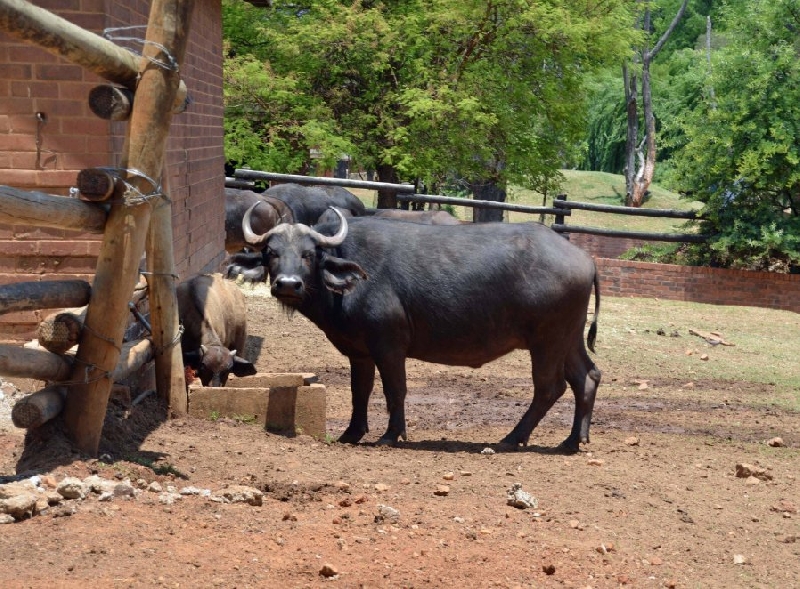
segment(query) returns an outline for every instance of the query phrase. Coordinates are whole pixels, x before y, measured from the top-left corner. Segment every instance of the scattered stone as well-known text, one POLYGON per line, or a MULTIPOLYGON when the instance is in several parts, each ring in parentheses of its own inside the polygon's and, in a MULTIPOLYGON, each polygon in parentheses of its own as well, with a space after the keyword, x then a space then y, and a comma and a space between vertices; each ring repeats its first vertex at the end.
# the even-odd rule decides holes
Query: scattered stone
POLYGON ((709 358, 708 354, 705 354, 705 353, 701 355, 700 358, 703 361, 708 361, 709 359, 709 358))
POLYGON ((507 493, 507 504, 513 507, 521 509, 536 508, 538 507, 538 500, 525 491, 522 490, 522 483, 514 483, 507 493))
POLYGON ((739 554, 735 554, 733 557, 733 561, 734 565, 741 565, 746 563, 746 559, 744 555, 739 554))
POLYGON ((458 473, 462 476, 472 476, 473 473, 471 471, 463 470, 458 473))
POLYGON ((319 572, 320 575, 327 578, 331 578, 336 577, 339 573, 338 569, 333 565, 325 562, 319 572))
POLYGON ((581 529, 581 525, 579 521, 580 520, 570 520, 569 524, 571 529, 581 529))
POLYGON ((0 513, 0 525, 13 523, 16 521, 14 517, 12 515, 4 513, 0 513))
POLYGON ((221 494, 229 503, 245 503, 254 506, 261 506, 263 502, 263 493, 259 490, 252 487, 240 485, 233 485, 223 490, 221 494))
POLYGON ((391 487, 389 485, 382 483, 378 483, 374 485, 374 488, 376 492, 381 493, 389 491, 391 487))
POLYGON ((646 382, 641 382, 638 387, 638 390, 647 390, 649 387, 648 383, 646 382))
POLYGON ((194 486, 188 486, 180 489, 179 494, 186 496, 194 496, 199 495, 204 491, 194 486))
POLYGON ((103 502, 108 502, 114 499, 114 494, 113 492, 105 491, 107 492, 102 492, 98 497, 98 501, 103 502))
POLYGON ((594 466, 602 466, 605 464, 605 460, 601 459, 593 458, 587 461, 587 465, 594 466))
POLYGON ((774 437, 767 441, 768 445, 772 447, 785 447, 785 443, 781 437, 774 437))
POLYGON ((375 523, 381 523, 388 520, 395 522, 399 520, 400 516, 399 510, 389 506, 379 504, 377 507, 378 509, 378 513, 374 519, 375 523))
POLYGON ((455 474, 452 472, 447 472, 443 475, 443 479, 446 480, 451 481, 455 479, 455 474))
POLYGON ((624 441, 625 444, 631 446, 637 446, 639 445, 639 441, 638 437, 634 436, 628 436, 624 441))
POLYGON ((115 497, 134 497, 137 492, 130 482, 131 481, 127 480, 121 482, 114 485, 112 492, 115 497))
POLYGON ((750 476, 745 480, 745 484, 753 486, 755 485, 759 485, 761 481, 758 477, 754 476, 750 476))
POLYGON ((95 475, 91 475, 83 479, 83 482, 90 492, 99 494, 108 493, 113 493, 113 490, 116 483, 95 475))
POLYGON ((735 468, 736 477, 743 478, 755 477, 764 481, 772 480, 773 476, 765 468, 744 463, 738 463, 735 468))
POLYGON ((296 514, 292 513, 285 513, 282 518, 283 521, 290 521, 294 522, 298 521, 298 518, 296 514))
POLYGON ((157 481, 153 481, 147 486, 147 490, 150 492, 156 493, 160 493, 164 490, 163 489, 162 485, 158 482, 157 481))
POLYGON ((434 490, 434 495, 439 496, 445 496, 449 495, 449 493, 450 489, 448 485, 437 485, 436 490, 434 490))
POLYGON ((87 487, 80 479, 73 477, 66 477, 57 486, 57 492, 67 499, 83 499, 86 497, 87 487))
POLYGON ((603 543, 599 546, 596 549, 597 552, 604 555, 613 551, 614 551, 614 547, 613 543, 609 542, 610 543, 603 543))
POLYGON ((0 500, 0 512, 5 513, 9 515, 16 520, 20 520, 33 516, 36 511, 37 497, 34 493, 24 492, 8 498, 0 500))
POLYGON ((181 500, 183 497, 176 493, 164 492, 159 495, 158 499, 161 504, 166 505, 171 505, 175 503, 175 501, 181 500))
POLYGON ((487 447, 483 449, 482 449, 480 453, 483 455, 491 455, 495 454, 495 451, 491 448, 487 447))
POLYGON ((791 501, 787 500, 780 500, 779 502, 771 507, 771 511, 783 513, 798 514, 798 508, 796 504, 791 501))
POLYGON ((552 564, 546 564, 542 565, 542 569, 545 574, 548 575, 552 575, 554 574, 556 570, 555 565, 551 563, 552 564))
POLYGON ((663 560, 660 557, 656 556, 657 557, 653 557, 650 561, 651 564, 655 566, 659 566, 663 564, 663 560))

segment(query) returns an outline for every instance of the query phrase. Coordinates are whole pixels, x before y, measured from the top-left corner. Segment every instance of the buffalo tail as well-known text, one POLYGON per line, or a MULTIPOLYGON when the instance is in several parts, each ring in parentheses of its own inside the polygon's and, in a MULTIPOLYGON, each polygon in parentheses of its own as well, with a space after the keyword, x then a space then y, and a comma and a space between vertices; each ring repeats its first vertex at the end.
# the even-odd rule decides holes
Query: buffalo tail
POLYGON ((587 336, 587 344, 589 349, 594 353, 596 348, 594 348, 597 332, 597 322, 600 309, 599 275, 596 266, 595 268, 594 282, 595 298, 595 304, 594 317, 587 336))

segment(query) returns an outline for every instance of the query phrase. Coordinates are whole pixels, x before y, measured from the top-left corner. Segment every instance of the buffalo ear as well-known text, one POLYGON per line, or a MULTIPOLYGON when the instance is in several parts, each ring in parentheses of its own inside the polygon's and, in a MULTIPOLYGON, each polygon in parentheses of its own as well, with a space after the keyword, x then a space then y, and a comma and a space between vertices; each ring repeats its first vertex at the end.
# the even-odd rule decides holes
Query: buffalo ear
POLYGON ((321 262, 322 274, 323 282, 328 290, 343 295, 350 293, 356 287, 356 283, 360 280, 366 280, 368 277, 366 273, 357 263, 344 259, 326 255, 321 262))
POLYGON ((233 356, 233 366, 231 371, 235 376, 240 377, 255 375, 257 371, 254 365, 250 362, 239 356, 233 356))

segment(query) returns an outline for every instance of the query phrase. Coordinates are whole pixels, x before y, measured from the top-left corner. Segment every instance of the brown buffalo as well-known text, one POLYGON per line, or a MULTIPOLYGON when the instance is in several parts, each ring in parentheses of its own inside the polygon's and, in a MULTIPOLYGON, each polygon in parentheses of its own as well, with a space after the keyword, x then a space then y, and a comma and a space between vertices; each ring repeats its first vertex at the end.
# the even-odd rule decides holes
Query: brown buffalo
POLYGON ((218 274, 199 274, 177 286, 177 297, 180 321, 184 330, 181 340, 184 364, 193 368, 204 386, 224 386, 230 372, 238 376, 254 375, 256 371, 252 363, 237 355, 237 352, 243 352, 246 341, 246 302, 244 296, 237 286, 225 280, 218 274))

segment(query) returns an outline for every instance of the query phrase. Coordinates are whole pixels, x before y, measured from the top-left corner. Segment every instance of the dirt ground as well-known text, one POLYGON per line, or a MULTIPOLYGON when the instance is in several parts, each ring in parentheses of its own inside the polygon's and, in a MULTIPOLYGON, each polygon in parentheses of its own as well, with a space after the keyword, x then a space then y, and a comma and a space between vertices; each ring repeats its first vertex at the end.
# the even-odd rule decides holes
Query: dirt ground
POLYGON ((553 451, 569 432, 574 407, 569 390, 534 432, 529 448, 514 452, 488 452, 516 424, 532 397, 528 354, 518 352, 477 370, 409 361, 408 442, 394 448, 373 446, 388 420, 379 384, 370 405, 370 433, 358 447, 331 443, 345 427, 350 413, 348 364, 313 325, 299 315, 289 318, 263 289, 246 290, 250 317, 248 354, 263 372, 314 372, 327 388, 327 440, 280 436, 237 420, 166 419, 152 397, 129 412, 109 411, 99 460, 73 455, 52 427, 49 440, 31 436, 26 444, 19 430, 0 433, 0 475, 100 476, 214 490, 240 483, 263 491, 262 506, 218 503, 197 494, 166 505, 146 490, 135 499, 102 502, 90 499, 52 509, 22 522, 0 526, 0 587, 7 587, 559 587, 800 587, 800 492, 800 414, 760 402, 771 386, 724 380, 693 380, 674 374, 644 379, 635 366, 614 365, 603 358, 603 324, 601 319, 596 360, 604 375, 595 408, 591 443, 575 456, 553 451), (516 482, 539 503, 524 510, 508 505, 508 491, 516 482), (760 478, 736 477, 737 463, 762 467, 760 478), (771 447, 765 442, 779 435, 786 447, 771 447))

